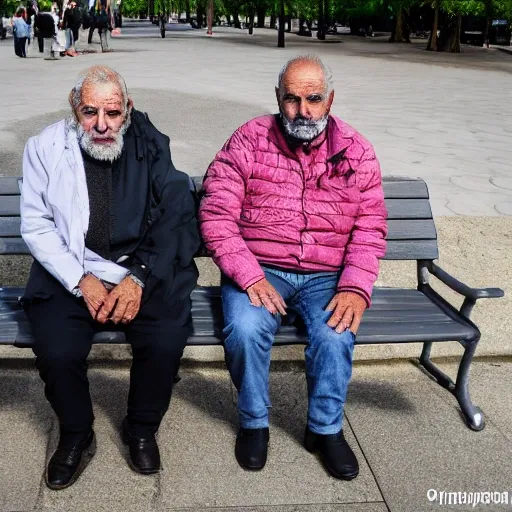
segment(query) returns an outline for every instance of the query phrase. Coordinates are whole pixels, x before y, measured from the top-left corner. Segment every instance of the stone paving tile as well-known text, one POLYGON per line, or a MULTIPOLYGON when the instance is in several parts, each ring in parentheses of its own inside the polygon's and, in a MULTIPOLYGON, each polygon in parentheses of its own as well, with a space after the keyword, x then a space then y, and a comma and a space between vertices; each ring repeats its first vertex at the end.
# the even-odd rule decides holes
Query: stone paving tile
MULTIPOLYGON (((443 389, 412 365, 376 365, 356 368, 348 397, 347 416, 380 487, 384 499, 391 511, 404 512, 437 510, 436 505, 428 501, 427 492, 431 489, 450 492, 509 491, 512 474, 512 453, 509 436, 505 436, 490 418, 486 428, 480 432, 473 432, 466 427, 460 416, 458 406, 452 395, 443 389)), ((490 395, 493 380, 490 372, 484 372, 487 379, 486 401, 496 402, 490 395)), ((461 510, 470 510, 470 507, 456 507, 461 510)))
POLYGON ((172 410, 161 433, 162 457, 169 462, 162 474, 160 506, 164 508, 195 507, 233 507, 273 505, 373 502, 383 500, 370 471, 359 451, 351 430, 347 430, 347 438, 360 458, 361 475, 353 482, 341 482, 329 476, 315 457, 305 451, 301 444, 305 424, 306 404, 305 378, 303 374, 283 373, 272 373, 270 383, 273 406, 271 410, 271 438, 267 465, 262 472, 246 472, 239 467, 233 454, 236 430, 236 418, 228 372, 218 372, 183 373, 183 379, 176 388, 172 410))

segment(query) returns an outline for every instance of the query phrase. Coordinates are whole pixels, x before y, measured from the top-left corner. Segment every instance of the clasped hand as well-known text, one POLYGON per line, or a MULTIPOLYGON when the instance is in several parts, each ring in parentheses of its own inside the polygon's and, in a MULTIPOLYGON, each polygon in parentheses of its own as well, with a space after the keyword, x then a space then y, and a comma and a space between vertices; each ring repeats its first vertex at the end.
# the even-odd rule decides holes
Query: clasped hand
MULTIPOLYGON (((359 328, 363 314, 367 306, 366 302, 359 294, 352 292, 338 292, 332 299, 325 310, 333 312, 327 323, 327 325, 334 329, 337 333, 341 333, 349 328, 355 335, 359 328)), ((267 279, 263 279, 248 287, 246 291, 252 305, 258 307, 264 307, 273 315, 279 313, 286 316, 286 303, 282 297, 267 279)))
POLYGON ((130 278, 126 277, 116 286, 109 292, 100 280, 93 275, 89 274, 80 282, 80 287, 84 300, 91 315, 94 319, 103 324, 110 320, 115 324, 122 323, 126 324, 133 320, 139 311, 142 297, 142 287, 137 284, 130 278))

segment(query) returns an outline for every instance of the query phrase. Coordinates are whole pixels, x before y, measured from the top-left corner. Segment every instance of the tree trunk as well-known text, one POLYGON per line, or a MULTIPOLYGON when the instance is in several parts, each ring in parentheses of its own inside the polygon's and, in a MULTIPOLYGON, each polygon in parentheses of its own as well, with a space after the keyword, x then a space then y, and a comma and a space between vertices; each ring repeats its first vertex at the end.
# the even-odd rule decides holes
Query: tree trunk
POLYGON ((324 7, 324 0, 319 0, 318 3, 318 27, 317 38, 320 40, 325 40, 325 28, 324 7))
POLYGON ((185 7, 186 17, 186 21, 189 22, 191 15, 190 0, 185 0, 185 7))
POLYGON ((324 27, 329 27, 331 23, 330 14, 329 0, 324 0, 324 27))
POLYGON ((489 17, 486 19, 486 23, 484 37, 484 44, 488 49, 490 45, 490 34, 492 23, 492 19, 493 18, 489 17))
POLYGON ((392 34, 388 42, 397 42, 401 43, 404 39, 404 12, 402 8, 399 8, 396 14, 395 22, 392 34))
POLYGON ((278 39, 278 48, 285 48, 285 0, 279 0, 279 16, 278 39))
POLYGON ((431 31, 427 45, 426 50, 431 51, 437 51, 438 47, 438 39, 437 34, 439 23, 439 5, 437 2, 434 8, 434 18, 431 31))
POLYGON ((241 27, 241 23, 239 18, 239 14, 238 13, 234 13, 233 18, 233 23, 235 28, 240 29, 241 27))
POLYGON ((461 48, 460 44, 461 34, 462 16, 463 15, 459 14, 456 19, 454 26, 454 30, 453 31, 450 39, 449 50, 452 53, 461 53, 461 48))
POLYGON ((207 31, 207 35, 213 35, 213 29, 214 9, 214 0, 208 0, 207 13, 207 24, 208 26, 207 31))
POLYGON ((266 10, 265 6, 258 5, 257 12, 257 28, 264 28, 265 26, 265 20, 266 10))
POLYGON ((249 20, 249 27, 248 31, 249 35, 253 35, 254 31, 254 19, 255 15, 254 10, 254 6, 252 3, 250 7, 249 20))
POLYGON ((438 45, 438 51, 456 53, 460 53, 460 40, 462 16, 459 14, 448 18, 445 24, 443 25, 438 45))

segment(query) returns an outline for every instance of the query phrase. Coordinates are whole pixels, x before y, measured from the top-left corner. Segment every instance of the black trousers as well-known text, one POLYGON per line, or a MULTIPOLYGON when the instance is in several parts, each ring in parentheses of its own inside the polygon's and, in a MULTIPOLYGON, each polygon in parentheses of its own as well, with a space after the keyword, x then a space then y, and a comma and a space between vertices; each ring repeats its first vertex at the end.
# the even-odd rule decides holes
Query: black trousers
POLYGON ((14 46, 15 54, 19 57, 26 57, 26 47, 27 37, 17 38, 16 36, 14 39, 14 46))
POLYGON ((123 330, 132 347, 133 359, 131 368, 127 415, 131 433, 141 437, 156 432, 163 417, 169 406, 174 378, 178 371, 180 361, 191 327, 180 325, 169 319, 169 309, 157 291, 153 293, 132 322, 121 327, 110 323, 103 325, 93 319, 87 309, 83 300, 76 298, 59 285, 49 298, 36 298, 24 304, 35 338, 34 352, 36 356, 36 366, 45 385, 45 393, 60 422, 61 434, 85 433, 93 426, 94 417, 88 382, 86 360, 91 348, 91 339, 96 332, 104 330, 123 330))

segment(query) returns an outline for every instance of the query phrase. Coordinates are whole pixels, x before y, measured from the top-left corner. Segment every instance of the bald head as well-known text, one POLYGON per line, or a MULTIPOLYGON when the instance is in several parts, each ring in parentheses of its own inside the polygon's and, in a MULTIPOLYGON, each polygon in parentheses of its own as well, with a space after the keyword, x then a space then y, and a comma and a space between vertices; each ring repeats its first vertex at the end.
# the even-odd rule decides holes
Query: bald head
POLYGON ((289 136, 302 142, 312 141, 324 131, 327 125, 328 117, 334 96, 331 80, 331 73, 317 56, 300 56, 286 63, 279 75, 276 90, 276 95, 283 122, 284 129, 289 136))
POLYGON ((302 55, 289 60, 282 68, 278 76, 277 88, 281 90, 289 80, 302 80, 317 81, 321 82, 320 86, 326 94, 330 93, 333 89, 332 84, 332 74, 329 68, 324 64, 320 58, 315 55, 302 55))

